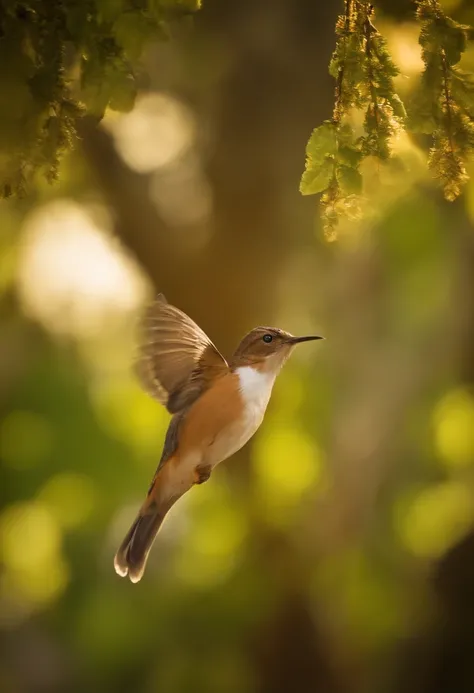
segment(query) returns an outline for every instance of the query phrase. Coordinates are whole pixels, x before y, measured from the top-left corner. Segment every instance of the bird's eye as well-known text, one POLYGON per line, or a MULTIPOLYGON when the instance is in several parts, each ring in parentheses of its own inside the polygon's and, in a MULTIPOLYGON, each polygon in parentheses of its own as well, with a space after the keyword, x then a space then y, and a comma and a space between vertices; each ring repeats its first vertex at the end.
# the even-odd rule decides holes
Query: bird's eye
POLYGON ((265 343, 269 343, 273 340, 273 336, 270 334, 265 334, 262 339, 265 343))

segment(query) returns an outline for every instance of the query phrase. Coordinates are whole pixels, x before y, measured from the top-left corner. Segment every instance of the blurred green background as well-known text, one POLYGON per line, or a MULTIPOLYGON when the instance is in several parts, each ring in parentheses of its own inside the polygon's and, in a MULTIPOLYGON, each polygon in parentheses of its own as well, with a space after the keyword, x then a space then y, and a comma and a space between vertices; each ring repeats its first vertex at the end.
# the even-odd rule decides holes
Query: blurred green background
MULTIPOLYGON (((333 84, 327 73, 339 3, 308 0, 206 0, 191 27, 178 31, 173 41, 149 45, 141 62, 147 78, 133 110, 126 114, 108 113, 99 129, 85 120, 79 146, 63 161, 58 182, 51 186, 40 177, 23 201, 1 201, 0 253, 0 691, 7 693, 142 693, 470 692, 474 691, 474 224, 474 180, 458 203, 446 203, 428 175, 422 143, 403 136, 396 146, 408 170, 368 189, 371 210, 362 221, 343 225, 335 242, 329 242, 319 228, 315 201, 298 193, 306 142, 313 127, 332 114, 333 84), (243 334, 257 324, 275 324, 294 333, 317 332, 327 341, 296 352, 277 381, 265 421, 254 440, 175 506, 155 544, 144 579, 135 586, 115 575, 112 557, 144 495, 160 455, 169 415, 140 390, 130 373, 137 316, 156 288, 191 315, 228 356, 243 334)), ((404 97, 416 88, 421 62, 410 2, 382 1, 376 19, 402 72, 396 85, 404 97)), ((472 2, 443 2, 457 20, 474 24, 472 2)), ((474 69, 474 49, 463 57, 465 69, 474 69)))

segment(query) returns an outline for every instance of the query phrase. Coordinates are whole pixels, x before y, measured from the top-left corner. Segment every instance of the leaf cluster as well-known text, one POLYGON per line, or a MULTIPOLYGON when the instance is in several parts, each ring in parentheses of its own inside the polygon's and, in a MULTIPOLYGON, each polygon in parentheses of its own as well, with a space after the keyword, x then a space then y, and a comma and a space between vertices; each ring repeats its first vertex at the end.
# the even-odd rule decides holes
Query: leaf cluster
POLYGON ((457 66, 467 45, 469 27, 464 26, 446 16, 437 1, 421 0, 418 5, 417 17, 421 23, 420 41, 424 69, 421 79, 421 86, 412 101, 410 111, 410 126, 413 131, 431 135, 432 141, 428 162, 429 167, 442 186, 446 199, 453 200, 460 194, 463 184, 467 181, 466 162, 474 151, 474 76, 462 70, 457 66))
POLYGON ((72 147, 77 138, 76 119, 85 113, 101 118, 107 108, 122 111, 129 111, 133 106, 137 88, 136 65, 145 43, 153 37, 165 38, 168 32, 168 21, 173 14, 185 14, 197 8, 198 0, 26 0, 3 0, 0 9, 0 63, 2 67, 0 84, 0 197, 23 194, 33 176, 39 171, 50 181, 57 179, 59 162, 63 154, 72 147))
POLYGON ((307 145, 306 168, 301 180, 300 191, 305 195, 323 192, 321 200, 326 231, 336 227, 340 214, 351 215, 358 213, 358 197, 362 191, 361 162, 367 157, 373 157, 381 164, 391 157, 393 138, 403 123, 406 115, 403 104, 395 90, 393 79, 399 72, 391 58, 385 41, 372 22, 373 8, 369 3, 358 0, 345 0, 345 13, 339 17, 336 27, 337 43, 330 64, 329 71, 336 81, 336 96, 333 118, 314 130, 307 145), (352 123, 354 109, 363 113, 363 133, 357 137, 352 123), (325 149, 330 139, 331 149, 325 149))
POLYGON ((466 163, 474 151, 474 76, 462 70, 458 65, 467 45, 469 29, 446 16, 437 0, 418 0, 416 17, 420 24, 420 42, 424 67, 420 85, 407 107, 407 119, 404 105, 395 90, 393 78, 399 73, 388 51, 386 43, 373 24, 373 7, 365 0, 345 0, 344 13, 338 19, 336 27, 337 41, 329 69, 336 82, 333 118, 314 130, 307 145, 305 170, 300 183, 300 191, 305 195, 321 193, 325 230, 333 230, 341 216, 354 216, 360 204, 362 188, 361 163, 367 158, 375 159, 379 166, 395 164, 392 149, 393 139, 403 127, 412 132, 429 134, 432 139, 428 160, 429 167, 442 186, 446 199, 453 200, 459 195, 467 178, 466 163), (363 133, 357 137, 354 112, 363 112, 363 133))

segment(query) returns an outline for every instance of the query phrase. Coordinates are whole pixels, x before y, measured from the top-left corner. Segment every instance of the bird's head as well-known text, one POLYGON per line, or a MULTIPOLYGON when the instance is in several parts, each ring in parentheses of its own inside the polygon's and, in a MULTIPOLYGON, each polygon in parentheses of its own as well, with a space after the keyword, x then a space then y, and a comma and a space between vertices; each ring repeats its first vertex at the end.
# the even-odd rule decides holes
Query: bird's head
POLYGON ((298 337, 278 328, 268 327, 256 327, 247 334, 241 341, 232 358, 231 365, 234 369, 240 366, 251 366, 265 372, 278 371, 288 358, 296 345, 305 342, 322 339, 323 337, 313 335, 298 337))

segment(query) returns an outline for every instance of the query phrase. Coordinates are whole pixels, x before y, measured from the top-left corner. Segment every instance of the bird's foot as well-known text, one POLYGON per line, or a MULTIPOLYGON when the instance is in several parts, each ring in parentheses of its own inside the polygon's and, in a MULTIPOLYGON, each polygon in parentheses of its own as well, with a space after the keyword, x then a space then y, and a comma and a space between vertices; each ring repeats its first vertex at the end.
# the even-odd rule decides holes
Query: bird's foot
POLYGON ((201 484, 208 480, 210 477, 212 469, 212 465, 198 465, 194 471, 194 484, 201 484))

